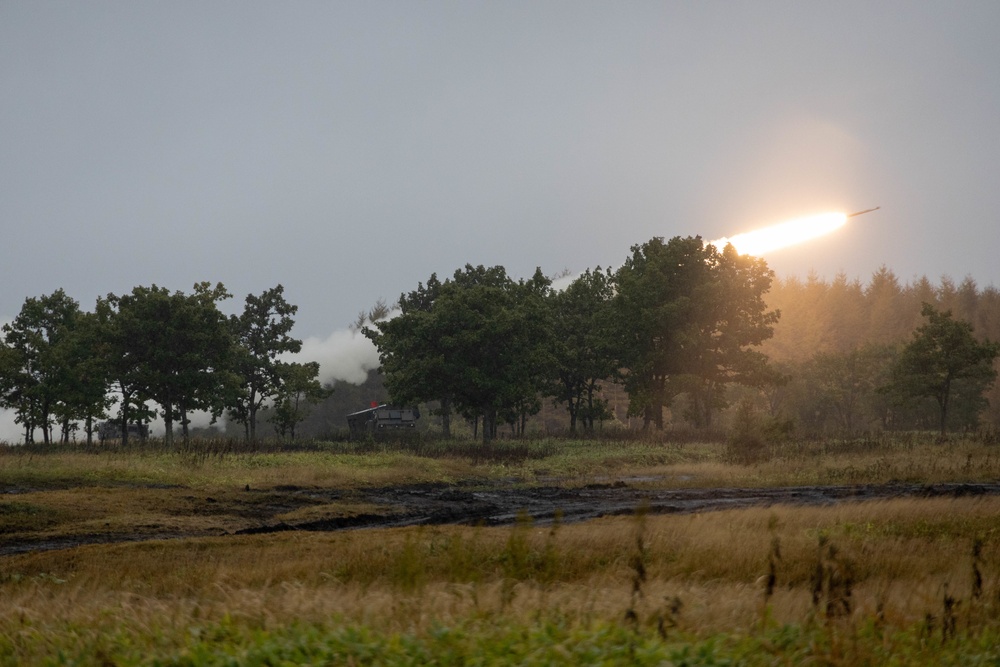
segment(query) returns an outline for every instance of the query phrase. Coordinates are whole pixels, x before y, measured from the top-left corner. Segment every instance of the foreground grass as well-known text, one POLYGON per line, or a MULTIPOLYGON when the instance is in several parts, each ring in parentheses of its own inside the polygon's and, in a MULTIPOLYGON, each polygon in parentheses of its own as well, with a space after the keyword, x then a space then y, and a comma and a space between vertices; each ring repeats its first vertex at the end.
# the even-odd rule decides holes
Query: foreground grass
POLYGON ((995 664, 1000 658, 1000 537, 997 533, 1000 498, 942 498, 809 507, 734 510, 699 515, 604 519, 585 524, 504 528, 445 527, 217 538, 97 546, 8 557, 0 561, 0 664, 427 664, 664 664, 801 664, 995 664))
POLYGON ((730 634, 701 638, 681 633, 668 639, 636 632, 620 624, 594 623, 587 626, 568 624, 558 618, 547 618, 529 625, 521 623, 498 624, 492 619, 439 628, 425 633, 379 633, 365 626, 309 625, 294 623, 277 630, 252 629, 227 622, 196 628, 175 651, 159 651, 136 645, 127 633, 113 630, 106 636, 81 638, 77 646, 46 659, 47 664, 156 665, 297 665, 301 664, 394 665, 743 665, 806 664, 849 665, 925 664, 936 665, 995 664, 1000 657, 997 630, 990 628, 973 635, 959 635, 947 643, 927 638, 918 632, 884 632, 873 626, 845 632, 817 626, 769 628, 753 636, 730 634))
POLYGON ((603 519, 584 524, 503 528, 444 527, 223 537, 248 516, 283 502, 282 487, 338 491, 322 503, 284 508, 279 516, 300 518, 374 512, 352 499, 351 489, 414 483, 590 484, 627 480, 628 485, 713 487, 994 481, 1000 478, 1000 452, 992 442, 958 438, 947 442, 909 437, 794 443, 770 449, 752 465, 736 464, 724 444, 540 440, 483 447, 476 443, 372 444, 318 443, 296 450, 239 451, 215 443, 200 449, 165 450, 155 444, 131 450, 0 447, 0 544, 9 535, 142 534, 145 530, 207 537, 92 546, 0 557, 0 664, 600 664, 1000 664, 1000 498, 912 499, 821 507, 774 507, 678 516, 603 519))

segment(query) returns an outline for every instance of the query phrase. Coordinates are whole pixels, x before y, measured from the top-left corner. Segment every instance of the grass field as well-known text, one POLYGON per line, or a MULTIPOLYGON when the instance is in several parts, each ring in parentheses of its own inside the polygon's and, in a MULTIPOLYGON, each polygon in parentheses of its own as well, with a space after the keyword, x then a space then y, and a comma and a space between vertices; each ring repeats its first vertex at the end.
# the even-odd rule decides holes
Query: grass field
POLYGON ((456 526, 237 536, 225 535, 227 516, 217 508, 240 489, 290 485, 343 488, 339 507, 299 508, 297 512, 365 511, 351 505, 350 489, 371 485, 501 479, 518 484, 581 484, 629 477, 650 485, 755 486, 845 483, 995 481, 1000 478, 1000 450, 989 440, 958 438, 946 443, 910 436, 894 439, 802 443, 772 452, 753 466, 733 464, 724 444, 548 441, 500 443, 489 453, 461 443, 388 446, 317 445, 297 451, 240 451, 220 447, 167 452, 153 445, 124 452, 0 448, 0 541, 12 535, 132 530, 149 523, 175 522, 179 532, 199 526, 205 537, 96 545, 0 557, 0 664, 999 664, 1000 652, 1000 497, 914 498, 831 506, 754 508, 686 515, 615 517, 577 524, 488 528, 456 526))

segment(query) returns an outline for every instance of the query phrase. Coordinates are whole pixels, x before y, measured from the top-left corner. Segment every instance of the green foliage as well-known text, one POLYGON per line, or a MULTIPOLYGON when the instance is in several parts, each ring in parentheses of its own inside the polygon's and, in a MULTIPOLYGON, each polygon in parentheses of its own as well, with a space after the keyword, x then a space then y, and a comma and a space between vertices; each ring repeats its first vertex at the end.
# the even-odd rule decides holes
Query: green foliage
POLYGON ((575 435, 578 421, 582 423, 584 431, 593 434, 595 423, 610 417, 606 400, 600 397, 601 383, 616 378, 618 369, 614 333, 614 316, 610 304, 614 293, 613 277, 610 271, 602 271, 599 267, 592 272, 588 270, 576 278, 565 290, 552 292, 548 299, 553 329, 551 338, 553 363, 551 376, 546 384, 546 392, 558 403, 566 403, 570 421, 570 433, 575 435))
POLYGON ((545 369, 550 365, 548 349, 551 332, 544 303, 549 283, 538 271, 530 281, 512 281, 502 267, 467 266, 442 283, 433 275, 426 286, 400 298, 401 315, 363 330, 378 348, 386 385, 393 402, 401 405, 439 400, 447 412, 453 408, 469 419, 482 419, 483 441, 493 440, 500 420, 518 424, 541 407, 537 399, 545 369))
POLYGON ((136 400, 140 408, 148 399, 160 404, 168 443, 173 439, 173 422, 179 418, 187 438, 187 414, 194 410, 205 410, 217 414, 221 412, 220 396, 225 395, 226 372, 232 355, 233 340, 225 318, 217 309, 217 302, 230 296, 222 284, 198 283, 192 295, 155 286, 134 288, 130 294, 119 296, 111 295, 99 306, 105 315, 107 350, 112 368, 112 377, 116 378, 123 397, 120 415, 123 439, 127 439, 130 403, 136 400))
MULTIPOLYGON (((794 417, 804 432, 815 434, 871 430, 940 429, 940 407, 935 398, 902 393, 889 376, 897 354, 919 326, 928 324, 921 312, 924 304, 929 304, 938 311, 953 311, 955 319, 974 324, 978 340, 1000 340, 1000 292, 994 287, 978 288, 970 277, 957 284, 945 276, 935 285, 924 277, 903 285, 887 267, 879 268, 867 284, 838 275, 831 283, 811 275, 805 281, 792 277, 776 281, 768 297, 768 305, 782 310, 782 318, 773 338, 761 346, 788 379, 786 385, 770 387, 765 393, 770 412, 794 417), (886 391, 870 391, 872 382, 886 391)), ((994 382, 990 388, 960 380, 952 389, 946 420, 947 430, 969 429, 981 421, 1000 424, 1000 384, 994 382)))
POLYGON ((91 438, 93 420, 101 417, 108 405, 103 358, 99 353, 98 331, 94 317, 81 311, 77 302, 69 298, 61 289, 48 296, 27 299, 18 316, 3 328, 4 339, 0 349, 0 405, 14 410, 17 422, 24 426, 26 442, 32 442, 35 428, 41 428, 44 443, 54 441, 52 428, 57 422, 61 427, 61 441, 68 441, 76 420, 83 419, 88 423, 87 438, 91 438))
POLYGON ((956 395, 974 403, 973 415, 982 407, 982 394, 995 380, 997 372, 992 363, 1000 353, 1000 344, 977 341, 973 335, 971 323, 953 319, 951 311, 940 312, 930 304, 925 303, 921 313, 928 321, 916 330, 911 341, 902 350, 893 368, 889 390, 904 398, 932 398, 939 408, 939 426, 942 437, 947 433, 949 410, 956 395))
POLYGON ((730 245, 720 251, 696 237, 676 237, 665 243, 661 237, 632 247, 632 255, 615 275, 616 294, 614 304, 619 331, 620 366, 626 370, 625 386, 630 398, 629 414, 642 415, 646 425, 663 426, 662 410, 674 395, 684 390, 691 396, 696 424, 709 428, 713 411, 725 405, 725 386, 732 382, 757 386, 772 379, 766 370, 766 357, 752 349, 771 336, 779 313, 767 310, 763 298, 770 286, 773 274, 762 259, 738 255, 730 245))
POLYGON ((300 352, 302 342, 289 336, 294 323, 292 317, 297 311, 297 306, 286 303, 283 294, 283 286, 279 284, 257 296, 247 294, 243 314, 231 317, 229 323, 237 344, 231 367, 235 379, 225 397, 225 404, 231 418, 244 426, 245 437, 249 440, 256 439, 257 414, 267 401, 285 393, 281 400, 285 405, 283 417, 279 418, 283 430, 288 430, 290 424, 300 421, 296 397, 294 409, 288 407, 289 396, 309 395, 309 400, 319 395, 306 379, 299 383, 307 388, 291 392, 284 387, 286 378, 299 379, 305 371, 301 369, 294 372, 284 371, 279 355, 300 352))
POLYGON ((796 415, 801 425, 810 433, 833 432, 845 434, 857 433, 877 427, 890 428, 896 412, 880 388, 886 384, 896 352, 892 347, 872 344, 844 352, 821 352, 796 368, 796 376, 788 389, 786 400, 788 411, 796 415))
POLYGON ((280 363, 279 368, 280 386, 270 418, 279 436, 295 439, 296 426, 306 418, 310 407, 330 395, 333 389, 325 389, 318 380, 319 365, 316 361, 306 363, 280 363))
POLYGON ((501 617, 473 618, 436 624, 426 630, 386 631, 368 625, 330 621, 323 623, 292 622, 268 628, 235 619, 198 623, 193 622, 182 629, 158 626, 142 636, 131 628, 108 628, 101 632, 74 626, 54 637, 28 626, 15 636, 0 637, 0 665, 35 664, 87 664, 199 666, 331 664, 383 665, 477 665, 481 664, 556 665, 696 665, 702 666, 796 664, 850 665, 871 664, 946 665, 996 664, 1000 659, 1000 635, 992 624, 979 632, 959 631, 945 641, 937 634, 929 636, 923 625, 888 631, 874 621, 842 627, 836 624, 773 624, 757 632, 712 634, 676 631, 666 640, 651 628, 638 632, 624 624, 606 621, 574 622, 555 611, 529 622, 501 617))
POLYGON ((794 424, 791 420, 761 414, 749 398, 744 398, 737 405, 727 438, 726 460, 742 464, 753 464, 768 460, 778 447, 789 442, 794 434, 794 424))
POLYGON ((912 361, 933 358, 910 343, 908 357, 894 362, 905 338, 936 324, 921 319, 921 302, 975 327, 980 339, 1000 339, 1000 290, 980 287, 970 278, 933 284, 924 277, 906 285, 883 266, 865 283, 839 274, 831 283, 813 276, 773 281, 763 261, 704 246, 696 237, 638 244, 620 271, 587 270, 564 291, 554 292, 540 272, 525 282, 510 279, 502 267, 465 267, 443 282, 434 277, 400 299, 396 325, 383 301, 359 316, 352 329, 371 324, 367 335, 379 345, 385 379, 376 372, 363 388, 341 384, 336 398, 305 409, 318 394, 284 388, 281 357, 302 347, 290 334, 296 307, 285 302, 281 285, 248 298, 243 314, 228 319, 232 337, 227 361, 221 361, 213 320, 219 312, 207 302, 226 298, 224 287, 201 284, 189 296, 153 286, 98 300, 94 313, 85 313, 62 291, 26 301, 18 318, 6 326, 0 344, 0 406, 13 410, 28 443, 41 431, 43 443, 76 440, 82 428, 89 441, 114 399, 120 402, 118 424, 148 421, 157 403, 170 425, 197 407, 218 414, 224 405, 247 439, 256 439, 259 410, 270 410, 285 435, 337 437, 347 413, 386 397, 440 416, 444 434, 450 435, 454 413, 467 419, 455 432, 482 430, 488 440, 506 423, 516 435, 535 428, 581 430, 591 437, 619 402, 622 381, 629 395, 629 413, 660 426, 667 405, 705 436, 722 413, 720 434, 736 411, 725 412, 735 396, 754 395, 772 417, 796 420, 800 433, 850 435, 870 430, 933 429, 943 431, 1000 423, 1000 386, 993 381, 988 357, 947 381, 926 383, 951 371, 921 369, 912 361), (541 409, 543 395, 566 407, 566 422, 546 409, 534 423, 527 420, 541 409))

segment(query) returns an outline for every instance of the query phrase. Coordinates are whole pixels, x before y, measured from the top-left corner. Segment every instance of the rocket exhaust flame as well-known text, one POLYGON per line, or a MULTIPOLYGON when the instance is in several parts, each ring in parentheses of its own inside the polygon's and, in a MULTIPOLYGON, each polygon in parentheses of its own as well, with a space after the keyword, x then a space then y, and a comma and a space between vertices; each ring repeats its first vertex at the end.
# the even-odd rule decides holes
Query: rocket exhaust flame
POLYGON ((708 242, 721 250, 727 243, 731 243, 739 254, 748 254, 756 256, 811 240, 830 233, 845 225, 849 218, 873 211, 880 207, 849 214, 834 212, 800 218, 729 237, 708 242))

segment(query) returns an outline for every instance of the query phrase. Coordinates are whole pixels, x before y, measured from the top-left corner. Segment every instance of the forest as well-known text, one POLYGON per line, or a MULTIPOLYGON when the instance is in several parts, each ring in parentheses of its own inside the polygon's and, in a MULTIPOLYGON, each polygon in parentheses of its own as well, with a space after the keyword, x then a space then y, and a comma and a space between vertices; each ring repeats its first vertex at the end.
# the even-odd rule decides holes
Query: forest
POLYGON ((832 282, 815 276, 776 278, 764 260, 705 244, 697 236, 636 244, 620 269, 589 269, 556 287, 540 269, 529 279, 514 280, 502 267, 465 266, 443 281, 434 275, 389 306, 381 301, 354 324, 379 350, 381 365, 360 387, 341 382, 320 386, 318 364, 283 361, 302 346, 290 335, 297 307, 284 301, 282 286, 246 298, 243 314, 223 317, 217 305, 231 296, 221 284, 199 283, 189 295, 153 286, 99 299, 90 313, 62 291, 27 299, 19 315, 4 327, 0 352, 0 406, 13 410, 28 442, 93 440, 100 422, 109 419, 127 440, 127 425, 162 417, 169 442, 176 423, 187 440, 192 410, 222 418, 227 435, 253 440, 268 437, 344 438, 346 414, 382 402, 423 406, 423 430, 447 437, 455 433, 485 440, 542 433, 576 435, 610 431, 695 429, 707 436, 751 424, 771 437, 905 430, 961 431, 1000 424, 1000 396, 995 381, 1000 335, 1000 293, 994 286, 980 288, 970 276, 957 285, 951 278, 902 280, 883 266, 865 282, 839 274, 832 282))

